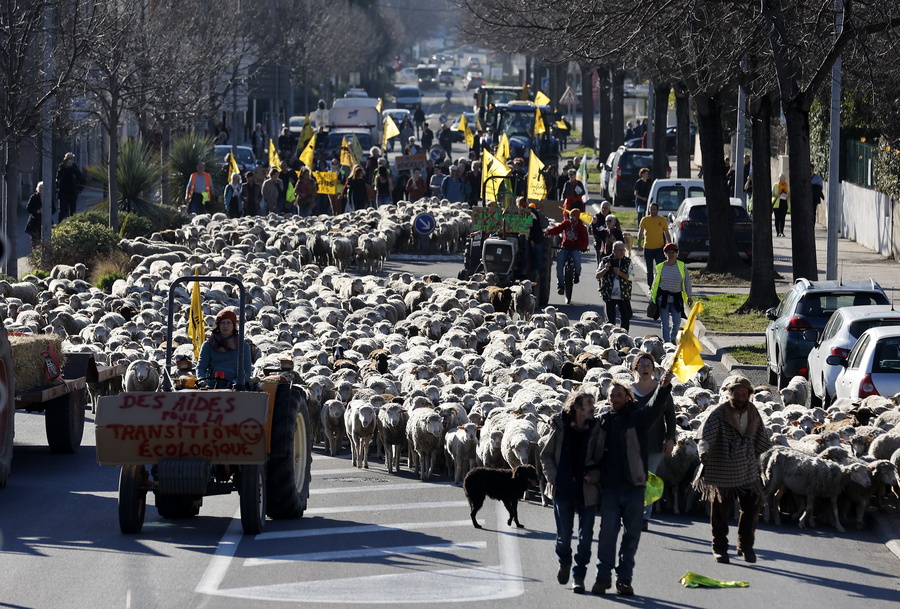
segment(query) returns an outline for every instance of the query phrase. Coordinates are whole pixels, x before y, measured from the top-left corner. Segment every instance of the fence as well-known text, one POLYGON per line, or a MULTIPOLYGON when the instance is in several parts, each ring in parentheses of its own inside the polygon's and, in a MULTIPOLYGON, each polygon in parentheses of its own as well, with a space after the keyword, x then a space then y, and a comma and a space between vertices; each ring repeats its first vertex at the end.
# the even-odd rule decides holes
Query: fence
POLYGON ((842 145, 841 173, 844 181, 853 183, 868 188, 873 188, 874 181, 873 168, 874 170, 875 149, 873 145, 854 139, 852 140, 843 140, 842 145))

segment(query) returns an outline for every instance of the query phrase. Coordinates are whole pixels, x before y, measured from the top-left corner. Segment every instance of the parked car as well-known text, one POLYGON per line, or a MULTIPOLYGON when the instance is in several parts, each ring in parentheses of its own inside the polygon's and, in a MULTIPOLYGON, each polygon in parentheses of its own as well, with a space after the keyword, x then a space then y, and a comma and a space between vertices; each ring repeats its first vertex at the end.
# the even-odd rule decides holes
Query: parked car
POLYGON ((448 68, 440 69, 438 76, 439 84, 445 84, 452 87, 454 83, 454 76, 452 71, 448 68))
MULTIPOLYGON (((634 186, 639 177, 639 170, 644 167, 653 168, 653 149, 627 148, 621 145, 616 152, 611 165, 608 190, 609 197, 614 206, 634 205, 634 186)), ((670 175, 671 169, 666 159, 666 178, 670 175)))
MULTIPOLYGON (((678 247, 678 258, 683 261, 704 261, 709 259, 709 227, 706 197, 691 197, 685 199, 674 213, 668 214, 669 229, 672 240, 678 247)), ((752 220, 739 198, 730 198, 731 217, 734 229, 734 235, 739 253, 743 259, 750 260, 752 255, 752 220)))
POLYGON ((872 395, 893 396, 900 391, 900 327, 879 327, 866 330, 860 337, 846 358, 839 355, 830 355, 825 359, 829 364, 842 367, 835 382, 835 393, 837 398, 861 399, 872 395))
MULTIPOLYGON (((666 155, 673 156, 677 154, 676 145, 677 147, 677 128, 674 124, 666 127, 666 155)), ((629 148, 638 148, 644 145, 643 137, 639 138, 633 138, 626 140, 624 145, 629 148)), ((695 145, 696 127, 691 124, 690 131, 690 153, 693 154, 695 145)), ((647 142, 648 146, 653 142, 647 142)))
POLYGON ((703 180, 697 179, 667 179, 658 179, 653 182, 648 200, 650 204, 656 202, 659 206, 660 215, 664 216, 668 213, 676 211, 686 198, 705 196, 705 189, 703 180))
POLYGON ((613 159, 616 157, 616 151, 610 153, 605 162, 598 167, 600 171, 600 180, 601 198, 607 200, 611 198, 609 194, 608 186, 610 177, 613 159))
POLYGON ((476 71, 481 69, 481 63, 479 58, 475 56, 470 56, 466 65, 466 69, 470 71, 476 71))
POLYGON ((883 290, 874 280, 850 282, 824 281, 810 281, 804 277, 796 280, 784 296, 778 306, 767 311, 766 316, 770 321, 765 332, 766 351, 769 380, 770 385, 784 387, 794 375, 809 377, 808 357, 814 343, 807 331, 823 329, 834 312, 843 307, 880 304, 886 306, 889 302, 883 290))
POLYGON ((466 77, 466 86, 467 90, 477 89, 478 88, 485 85, 485 81, 481 72, 469 72, 466 77))
POLYGON ((415 110, 422 102, 421 92, 418 86, 399 86, 396 90, 396 105, 398 108, 402 108, 410 110, 415 110))
MULTIPOLYGON (((245 146, 234 146, 236 161, 242 174, 247 171, 254 170, 257 166, 257 161, 251 147, 245 146)), ((214 145, 215 158, 221 163, 219 168, 224 169, 225 165, 225 158, 228 153, 232 152, 232 146, 226 145, 214 145)))
POLYGON ((835 395, 835 382, 842 367, 828 364, 826 360, 829 356, 836 355, 842 357, 847 357, 860 336, 867 330, 874 327, 900 326, 900 311, 895 310, 892 305, 867 305, 863 306, 847 306, 835 311, 822 332, 807 331, 814 334, 814 345, 808 356, 809 370, 809 378, 811 386, 811 406, 829 405, 835 395))

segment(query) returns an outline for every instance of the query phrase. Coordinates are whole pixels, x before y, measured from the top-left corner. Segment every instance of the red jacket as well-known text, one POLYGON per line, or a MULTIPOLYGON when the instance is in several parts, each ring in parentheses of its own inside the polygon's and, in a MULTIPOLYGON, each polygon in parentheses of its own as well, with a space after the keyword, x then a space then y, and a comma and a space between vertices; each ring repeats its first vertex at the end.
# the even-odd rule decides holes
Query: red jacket
POLYGON ((571 220, 567 219, 562 222, 546 230, 547 234, 551 235, 562 234, 562 248, 582 250, 589 248, 589 239, 587 227, 582 221, 573 226, 571 220))

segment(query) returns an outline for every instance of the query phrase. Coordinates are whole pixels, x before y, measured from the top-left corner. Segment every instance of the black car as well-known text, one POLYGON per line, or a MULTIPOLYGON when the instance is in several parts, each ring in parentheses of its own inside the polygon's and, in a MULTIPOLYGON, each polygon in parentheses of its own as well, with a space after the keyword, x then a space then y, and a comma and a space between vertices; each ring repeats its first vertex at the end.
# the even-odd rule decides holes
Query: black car
MULTIPOLYGON (((671 239, 678 247, 678 258, 683 261, 706 261, 709 257, 709 227, 706 201, 705 197, 688 197, 682 202, 677 211, 668 216, 671 239)), ((730 208, 737 249, 742 258, 749 260, 752 255, 752 219, 739 199, 732 198, 730 208)))
MULTIPOLYGON (((653 169, 653 149, 629 148, 620 145, 610 166, 610 172, 607 189, 610 198, 614 206, 634 205, 634 187, 639 177, 639 170, 645 167, 653 169)), ((671 169, 666 158, 666 177, 670 175, 671 169)))

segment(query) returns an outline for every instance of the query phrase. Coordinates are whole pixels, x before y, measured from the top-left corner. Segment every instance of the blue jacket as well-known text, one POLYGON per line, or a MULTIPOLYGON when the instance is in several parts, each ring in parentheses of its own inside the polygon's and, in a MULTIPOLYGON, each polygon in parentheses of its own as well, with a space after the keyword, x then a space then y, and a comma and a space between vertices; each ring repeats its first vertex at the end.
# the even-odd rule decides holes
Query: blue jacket
POLYGON ((446 176, 442 182, 441 187, 441 196, 451 202, 461 202, 466 200, 464 189, 464 185, 462 181, 458 176, 454 178, 450 176, 446 176))
MULTIPOLYGON (((220 371, 224 372, 224 379, 235 383, 237 379, 237 363, 238 357, 237 350, 222 353, 214 350, 209 341, 205 341, 201 347, 197 372, 198 378, 208 378, 215 377, 215 372, 220 371)), ((244 378, 245 382, 252 376, 252 369, 251 353, 249 345, 245 340, 243 344, 244 350, 244 378)))

